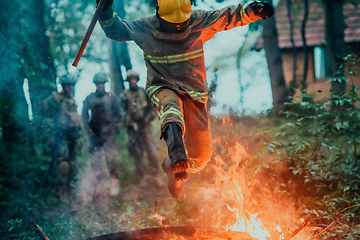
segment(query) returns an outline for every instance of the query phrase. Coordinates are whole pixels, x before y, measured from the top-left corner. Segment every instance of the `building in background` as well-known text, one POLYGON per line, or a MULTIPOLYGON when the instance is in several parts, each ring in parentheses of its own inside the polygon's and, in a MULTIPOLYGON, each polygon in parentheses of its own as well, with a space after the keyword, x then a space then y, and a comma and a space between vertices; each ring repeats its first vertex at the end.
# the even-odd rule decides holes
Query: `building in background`
MULTIPOLYGON (((309 0, 309 13, 305 31, 306 35, 306 42, 308 54, 308 66, 306 82, 308 86, 307 93, 312 94, 316 94, 319 101, 329 99, 330 95, 331 83, 327 81, 331 74, 331 59, 326 49, 325 38, 325 23, 324 8, 320 1, 309 0)), ((284 75, 287 85, 293 80, 293 52, 290 33, 290 24, 286 2, 285 0, 281 0, 276 9, 275 14, 276 24, 278 35, 279 47, 282 53, 284 75)), ((350 3, 345 3, 343 7, 343 13, 345 17, 345 29, 344 34, 348 53, 354 53, 360 58, 360 6, 355 6, 350 3)), ((293 38, 296 49, 297 59, 296 77, 298 82, 302 79, 303 72, 304 56, 303 45, 301 33, 301 26, 304 14, 304 7, 298 7, 295 14, 292 10, 293 28, 293 38)), ((256 42, 253 49, 258 51, 263 48, 263 39, 261 35, 256 42)), ((360 86, 360 76, 356 76, 354 79, 354 84, 360 86)), ((358 69, 360 69, 360 62, 358 62, 358 69)))

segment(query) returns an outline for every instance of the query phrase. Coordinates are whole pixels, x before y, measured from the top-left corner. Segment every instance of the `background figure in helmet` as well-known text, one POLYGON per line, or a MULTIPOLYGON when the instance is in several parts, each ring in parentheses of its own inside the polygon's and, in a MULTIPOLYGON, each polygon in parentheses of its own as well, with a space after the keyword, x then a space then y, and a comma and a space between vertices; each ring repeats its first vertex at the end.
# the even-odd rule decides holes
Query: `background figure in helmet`
POLYGON ((168 189, 174 198, 181 198, 184 192, 183 181, 188 180, 188 173, 194 173, 202 170, 210 159, 212 152, 211 137, 208 114, 206 107, 208 96, 206 88, 206 75, 203 46, 205 42, 209 40, 218 32, 245 25, 262 18, 272 17, 274 10, 272 4, 265 0, 256 0, 250 3, 234 5, 217 10, 208 11, 198 10, 191 10, 191 0, 158 0, 157 11, 155 15, 150 15, 131 21, 120 19, 114 11, 112 4, 113 0, 108 0, 99 18, 99 22, 107 37, 119 41, 128 41, 132 40, 144 51, 144 58, 147 68, 147 78, 146 91, 154 107, 160 114, 162 138, 167 144, 169 157, 164 159, 162 166, 168 177, 168 189))
POLYGON ((76 104, 74 98, 74 85, 76 84, 76 80, 70 75, 64 75, 58 78, 63 90, 60 93, 54 92, 43 101, 44 128, 48 138, 48 146, 51 157, 58 166, 57 172, 59 196, 60 200, 64 200, 68 198, 71 191, 71 179, 72 181, 75 165, 75 161, 78 145, 82 146, 81 129, 81 118, 78 113, 76 104))
POLYGON ((131 70, 127 70, 127 79, 125 80, 129 82, 129 88, 123 91, 120 96, 121 115, 124 126, 126 127, 129 138, 129 154, 134 158, 136 172, 141 182, 142 187, 146 182, 144 178, 145 174, 145 167, 143 159, 144 155, 144 148, 146 151, 150 166, 150 173, 153 177, 153 182, 155 186, 158 186, 158 179, 157 177, 159 168, 158 155, 159 147, 153 133, 153 128, 150 122, 158 115, 152 107, 144 89, 137 86, 137 82, 139 81, 139 74, 131 70))
POLYGON ((110 196, 114 197, 118 196, 120 188, 117 169, 116 160, 117 153, 116 146, 116 136, 119 132, 119 127, 118 125, 120 121, 119 104, 118 99, 110 93, 105 91, 105 83, 108 82, 108 76, 104 73, 99 73, 94 76, 93 81, 96 86, 96 91, 87 96, 84 102, 82 116, 84 126, 88 133, 90 141, 89 152, 92 170, 93 170, 96 182, 96 194, 102 194, 98 192, 103 190, 102 180, 103 176, 102 163, 102 150, 104 149, 105 158, 110 174, 110 196), (90 118, 89 111, 92 113, 90 118))

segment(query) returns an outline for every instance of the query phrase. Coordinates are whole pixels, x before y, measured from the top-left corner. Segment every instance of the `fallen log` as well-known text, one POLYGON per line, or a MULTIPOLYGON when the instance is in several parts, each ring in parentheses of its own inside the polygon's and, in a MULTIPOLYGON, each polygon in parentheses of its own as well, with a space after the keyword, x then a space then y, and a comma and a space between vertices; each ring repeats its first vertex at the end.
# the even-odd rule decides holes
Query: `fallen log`
POLYGON ((220 229, 212 228, 208 228, 188 226, 180 226, 176 227, 170 227, 152 228, 121 232, 105 235, 94 237, 87 240, 146 240, 155 239, 159 240, 163 239, 166 240, 177 237, 181 237, 181 239, 192 240, 198 240, 223 239, 230 240, 228 239, 245 240, 255 240, 248 233, 244 232, 238 232, 220 229))

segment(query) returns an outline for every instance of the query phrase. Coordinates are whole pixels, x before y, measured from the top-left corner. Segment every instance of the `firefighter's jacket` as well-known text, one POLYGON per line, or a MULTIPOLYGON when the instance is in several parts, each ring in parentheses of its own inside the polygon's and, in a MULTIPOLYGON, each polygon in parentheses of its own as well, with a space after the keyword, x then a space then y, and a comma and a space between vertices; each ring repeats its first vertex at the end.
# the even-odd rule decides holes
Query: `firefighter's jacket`
POLYGON ((81 122, 81 118, 77 111, 77 106, 75 100, 71 97, 72 98, 67 97, 61 93, 56 92, 52 92, 52 94, 43 101, 44 128, 46 132, 53 136, 61 131, 67 130, 71 129, 71 131, 76 131, 72 133, 78 137, 80 137, 80 133, 82 124, 81 122))
POLYGON ((120 121, 120 117, 119 102, 117 98, 109 93, 105 92, 104 94, 100 94, 95 92, 87 96, 85 100, 83 105, 82 116, 84 124, 85 129, 87 130, 91 129, 94 133, 100 133, 101 128, 108 127, 113 127, 118 125, 120 121), (89 109, 91 112, 91 118, 89 115, 89 109))
POLYGON ((148 116, 149 121, 153 120, 157 115, 157 114, 152 107, 144 89, 139 87, 135 90, 125 89, 120 95, 120 105, 121 119, 123 120, 123 124, 129 129, 137 131, 140 122, 145 120, 146 116, 148 116))
POLYGON ((212 38, 217 32, 248 24, 260 18, 253 13, 247 4, 240 4, 237 6, 229 6, 222 9, 213 11, 193 10, 191 16, 189 25, 184 31, 173 33, 167 32, 161 28, 160 21, 156 15, 150 15, 131 21, 120 19, 111 7, 104 9, 99 18, 99 22, 108 38, 119 41, 126 41, 133 40, 143 51, 147 69, 147 78, 146 91, 148 95, 155 104, 157 100, 153 95, 155 91, 162 87, 173 89, 180 94, 188 93, 194 101, 206 102, 208 95, 206 88, 206 82, 203 46, 205 42, 212 38))

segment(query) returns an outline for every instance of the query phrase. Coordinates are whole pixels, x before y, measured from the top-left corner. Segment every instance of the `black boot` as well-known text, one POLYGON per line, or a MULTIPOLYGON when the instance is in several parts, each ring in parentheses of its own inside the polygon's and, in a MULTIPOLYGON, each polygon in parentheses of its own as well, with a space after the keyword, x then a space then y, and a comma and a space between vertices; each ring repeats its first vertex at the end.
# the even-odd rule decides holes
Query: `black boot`
POLYGON ((186 157, 185 149, 182 137, 182 132, 180 127, 176 123, 171 122, 167 126, 163 135, 166 143, 168 147, 168 154, 171 161, 171 167, 172 171, 175 175, 176 180, 184 181, 188 179, 188 176, 186 171, 189 167, 189 163, 186 157))

